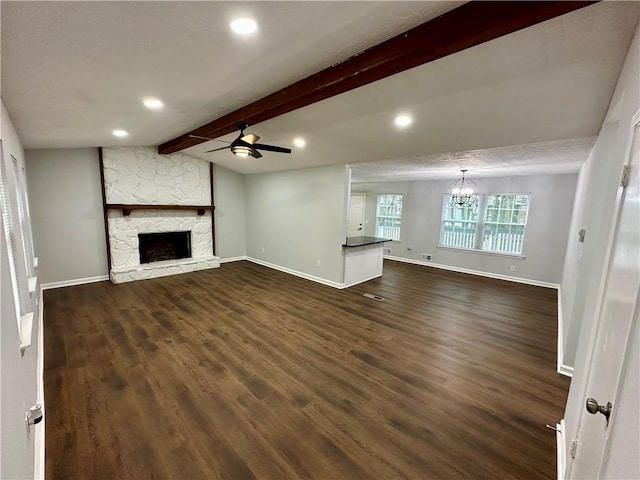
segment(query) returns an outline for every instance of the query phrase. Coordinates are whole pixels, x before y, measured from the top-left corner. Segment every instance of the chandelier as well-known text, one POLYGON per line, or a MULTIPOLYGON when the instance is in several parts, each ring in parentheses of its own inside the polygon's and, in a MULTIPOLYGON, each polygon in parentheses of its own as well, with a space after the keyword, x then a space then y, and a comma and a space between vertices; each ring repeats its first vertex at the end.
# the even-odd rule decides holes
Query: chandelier
POLYGON ((477 186, 475 182, 465 178, 466 169, 462 169, 462 178, 456 181, 450 185, 450 201, 452 205, 460 207, 465 207, 474 205, 477 200, 477 186))

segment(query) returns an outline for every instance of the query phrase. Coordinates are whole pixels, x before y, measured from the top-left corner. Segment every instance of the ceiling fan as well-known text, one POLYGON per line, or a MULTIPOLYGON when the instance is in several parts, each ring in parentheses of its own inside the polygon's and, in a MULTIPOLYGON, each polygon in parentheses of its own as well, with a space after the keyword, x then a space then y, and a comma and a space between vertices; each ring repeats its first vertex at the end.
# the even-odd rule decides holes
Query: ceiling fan
MULTIPOLYGON (((288 148, 256 143, 261 138, 252 133, 244 135, 244 130, 249 126, 245 123, 241 123, 237 125, 241 132, 238 137, 231 142, 229 146, 222 147, 215 149, 209 150, 203 153, 219 151, 226 149, 230 149, 233 154, 240 157, 246 157, 251 156, 255 158, 261 158, 262 156, 259 150, 290 154, 292 150, 288 148)), ((190 137, 219 141, 224 141, 203 137, 199 137, 191 134, 190 137)))

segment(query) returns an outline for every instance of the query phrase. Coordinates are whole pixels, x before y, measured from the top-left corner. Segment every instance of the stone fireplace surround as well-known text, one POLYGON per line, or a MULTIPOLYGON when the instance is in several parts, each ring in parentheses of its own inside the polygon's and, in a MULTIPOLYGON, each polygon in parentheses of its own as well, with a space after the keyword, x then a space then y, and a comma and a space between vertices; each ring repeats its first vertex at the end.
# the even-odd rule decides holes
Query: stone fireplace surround
MULTIPOLYGON (((219 267, 219 258, 213 254, 212 210, 200 216, 196 210, 157 210, 147 209, 133 210, 126 216, 122 209, 110 208, 107 212, 111 266, 110 277, 114 284, 219 267), (140 264, 138 233, 176 232, 176 231, 191 231, 191 258, 153 262, 140 264)), ((211 188, 208 163, 185 154, 177 154, 169 156, 158 155, 154 148, 140 147, 102 148, 105 196, 105 204, 140 205, 211 205, 211 188)))

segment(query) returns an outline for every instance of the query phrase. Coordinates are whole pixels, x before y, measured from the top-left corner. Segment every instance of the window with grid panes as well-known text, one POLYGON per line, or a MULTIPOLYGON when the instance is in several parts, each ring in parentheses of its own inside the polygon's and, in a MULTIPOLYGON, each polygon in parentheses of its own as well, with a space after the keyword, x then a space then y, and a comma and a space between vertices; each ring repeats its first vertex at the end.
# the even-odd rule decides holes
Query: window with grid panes
POLYGON ((442 218, 440 240, 440 245, 460 248, 481 250, 491 252, 518 255, 522 255, 524 237, 529 205, 529 195, 523 194, 490 194, 478 195, 478 202, 470 206, 457 206, 451 204, 450 195, 446 193, 443 200, 442 218))
POLYGON ((402 215, 402 210, 403 196, 399 194, 382 194, 377 196, 376 231, 376 237, 387 238, 398 241, 400 240, 400 235, 402 215))
POLYGON ((466 205, 461 207, 453 204, 450 200, 450 194, 444 196, 442 215, 442 220, 440 240, 440 245, 471 249, 474 248, 477 230, 478 216, 478 204, 466 205))
POLYGON ((487 195, 482 247, 483 250, 505 253, 518 254, 522 253, 523 242, 528 213, 529 199, 528 195, 506 194, 487 195))

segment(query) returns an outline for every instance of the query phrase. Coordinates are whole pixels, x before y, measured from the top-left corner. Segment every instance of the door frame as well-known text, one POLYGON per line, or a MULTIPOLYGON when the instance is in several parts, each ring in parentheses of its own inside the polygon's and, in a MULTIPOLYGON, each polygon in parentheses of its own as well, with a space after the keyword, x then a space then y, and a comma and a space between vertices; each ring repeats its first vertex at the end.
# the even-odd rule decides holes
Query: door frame
POLYGON ((362 228, 362 234, 364 234, 365 225, 366 209, 366 192, 351 192, 349 196, 349 202, 347 216, 347 232, 348 230, 348 223, 350 219, 351 205, 351 197, 357 196, 362 198, 362 224, 361 222, 362 228))
MULTIPOLYGON (((595 310, 596 314, 590 327, 585 362, 581 367, 582 375, 576 375, 576 367, 572 380, 572 384, 578 380, 578 398, 582 399, 586 398, 590 379, 594 364, 596 344, 602 329, 602 310, 604 306, 604 298, 610 271, 613 249, 616 240, 621 213, 622 203, 625 192, 623 187, 619 187, 617 191, 612 215, 615 221, 610 230, 606 248, 604 266, 599 276, 597 301, 595 310)), ((574 456, 571 451, 573 441, 578 442, 582 428, 582 418, 584 405, 581 401, 572 406, 571 412, 565 410, 565 418, 561 422, 561 435, 563 439, 563 445, 557 445, 564 450, 558 454, 559 465, 562 456, 562 472, 558 469, 559 478, 568 478, 572 473, 574 456), (574 440, 564 430, 567 413, 575 414, 578 422, 574 440)), ((635 129, 640 127, 640 110, 633 115, 627 134, 627 140, 624 152, 624 158, 623 169, 630 164, 632 160, 635 129)), ((611 400, 614 404, 621 390, 620 380, 611 400)), ((621 367, 620 378, 623 378, 628 362, 626 356, 621 367)), ((602 450, 603 456, 608 450, 607 439, 602 450)), ((634 321, 632 317, 632 327, 634 321)))

